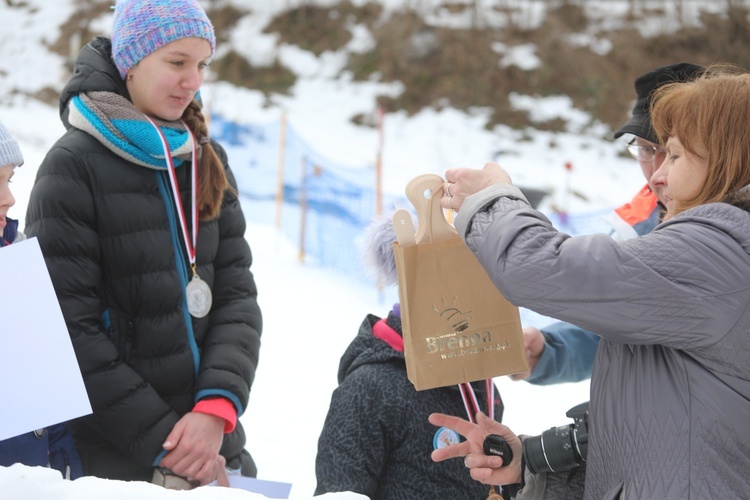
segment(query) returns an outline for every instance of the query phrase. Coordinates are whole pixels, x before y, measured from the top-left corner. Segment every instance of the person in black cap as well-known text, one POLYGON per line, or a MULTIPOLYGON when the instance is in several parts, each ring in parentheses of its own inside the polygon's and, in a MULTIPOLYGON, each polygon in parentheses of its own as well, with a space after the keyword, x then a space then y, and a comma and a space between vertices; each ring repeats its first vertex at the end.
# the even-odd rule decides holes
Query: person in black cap
MULTIPOLYGON (((666 84, 689 81, 700 75, 705 71, 705 67, 689 63, 679 63, 658 68, 639 77, 635 82, 637 98, 631 117, 614 135, 615 140, 627 134, 634 136, 628 144, 628 148, 631 154, 638 160, 645 178, 649 182, 648 187, 649 191, 654 194, 663 206, 662 187, 651 184, 650 179, 664 159, 664 151, 659 145, 659 141, 652 127, 649 112, 653 91, 666 84)), ((640 228, 637 223, 631 225, 636 234, 623 234, 624 238, 645 234, 654 227, 650 222, 642 221, 647 227, 640 228)), ((620 215, 627 225, 626 216, 620 215)), ((654 217, 655 221, 658 224, 658 217, 654 217)), ((647 220, 652 219, 652 212, 647 220)))
MULTIPOLYGON (((665 159, 665 151, 660 145, 652 126, 649 111, 653 92, 664 84, 689 81, 704 73, 705 67, 689 63, 678 63, 657 68, 637 78, 634 83, 637 97, 630 119, 614 133, 615 140, 627 134, 634 136, 628 143, 628 151, 637 159, 647 183, 634 197, 631 201, 618 208, 606 219, 612 228, 609 234, 613 239, 621 241, 649 233, 659 223, 664 204, 661 186, 650 184, 651 177, 665 159)), ((524 380, 536 385, 548 385, 557 383, 581 381, 590 378, 595 354, 599 343, 599 336, 568 323, 557 322, 541 329, 531 326, 524 327, 524 335, 529 371, 511 376, 515 380, 524 380)))

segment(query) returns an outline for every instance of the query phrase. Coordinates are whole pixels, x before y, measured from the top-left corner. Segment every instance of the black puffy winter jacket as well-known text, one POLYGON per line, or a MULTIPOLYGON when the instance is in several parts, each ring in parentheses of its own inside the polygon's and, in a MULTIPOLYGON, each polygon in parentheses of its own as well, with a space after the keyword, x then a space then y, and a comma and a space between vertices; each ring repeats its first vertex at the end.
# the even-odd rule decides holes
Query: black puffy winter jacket
MULTIPOLYGON (((188 265, 166 171, 140 167, 114 154, 94 137, 67 124, 67 106, 71 98, 81 92, 99 90, 129 95, 111 59, 109 39, 96 38, 81 51, 73 77, 61 95, 61 116, 68 130, 49 151, 40 167, 31 195, 26 218, 28 235, 38 237, 77 356, 94 413, 75 421, 72 426, 83 461, 84 473, 119 479, 150 479, 153 465, 161 458, 163 442, 177 421, 204 398, 224 397, 233 403, 239 416, 245 411, 258 360, 262 323, 254 280, 250 271, 251 251, 244 237, 245 221, 237 196, 226 193, 219 218, 200 223, 197 244, 197 270, 213 291, 212 311, 202 319, 192 318, 186 308, 185 287, 188 277, 188 265)), ((235 430, 225 436, 221 452, 231 466, 240 467, 240 455, 245 456, 243 472, 254 471, 254 464, 244 449, 245 433, 239 421, 235 430)), ((188 161, 176 169, 183 205, 190 206, 188 161)), ((226 166, 226 154, 217 143, 212 144, 226 166)), ((230 169, 226 168, 231 185, 236 184, 230 169)))

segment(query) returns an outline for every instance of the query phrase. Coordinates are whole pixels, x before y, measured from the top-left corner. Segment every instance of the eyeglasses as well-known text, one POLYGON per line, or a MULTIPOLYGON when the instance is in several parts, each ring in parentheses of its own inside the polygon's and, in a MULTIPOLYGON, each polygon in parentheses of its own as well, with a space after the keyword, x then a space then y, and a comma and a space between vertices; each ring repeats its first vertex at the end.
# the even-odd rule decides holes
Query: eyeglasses
POLYGON ((628 145, 628 150, 632 156, 640 162, 653 162, 657 154, 666 155, 666 151, 660 146, 652 146, 636 144, 633 139, 628 145))

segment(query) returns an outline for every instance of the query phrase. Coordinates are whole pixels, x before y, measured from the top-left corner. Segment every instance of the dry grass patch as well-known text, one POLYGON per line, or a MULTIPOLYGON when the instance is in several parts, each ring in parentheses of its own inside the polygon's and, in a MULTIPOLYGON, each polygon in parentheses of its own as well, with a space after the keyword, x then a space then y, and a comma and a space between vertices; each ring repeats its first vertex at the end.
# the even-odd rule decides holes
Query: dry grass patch
POLYGON ((236 25, 239 20, 250 12, 246 10, 241 10, 232 5, 225 5, 218 7, 210 7, 206 12, 214 27, 216 37, 218 46, 229 41, 231 31, 236 25))
POLYGON ((263 67, 254 67, 242 56, 235 51, 230 51, 222 57, 213 62, 211 66, 221 80, 229 82, 235 85, 262 91, 266 94, 274 92, 279 93, 288 93, 289 88, 296 82, 296 75, 275 60, 271 66, 263 67))
POLYGON ((370 24, 382 14, 382 8, 379 4, 369 3, 358 8, 348 1, 343 1, 336 5, 329 7, 307 4, 288 10, 276 16, 265 29, 264 33, 278 33, 282 41, 319 55, 328 50, 333 51, 343 48, 351 40, 352 36, 348 27, 354 24, 361 23, 370 24))

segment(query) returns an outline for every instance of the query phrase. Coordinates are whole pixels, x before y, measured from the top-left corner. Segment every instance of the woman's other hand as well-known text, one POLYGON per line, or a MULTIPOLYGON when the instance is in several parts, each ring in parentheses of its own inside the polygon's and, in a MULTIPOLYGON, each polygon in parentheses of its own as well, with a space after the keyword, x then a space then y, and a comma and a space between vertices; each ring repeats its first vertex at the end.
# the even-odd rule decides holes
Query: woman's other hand
POLYGON ((546 341, 542 333, 538 328, 529 326, 523 328, 523 335, 526 359, 528 370, 526 371, 510 375, 510 378, 514 380, 523 380, 527 378, 531 375, 543 352, 546 345, 546 341))
POLYGON ((462 418, 436 413, 429 415, 429 422, 435 426, 450 428, 466 438, 463 442, 446 446, 433 451, 431 457, 436 462, 458 457, 464 457, 464 463, 473 479, 486 484, 497 485, 514 484, 520 482, 522 445, 521 441, 508 427, 493 420, 481 412, 477 414, 477 425, 462 418), (484 454, 483 447, 485 437, 491 434, 498 434, 510 445, 513 452, 513 459, 507 466, 503 466, 503 459, 498 456, 489 456, 484 454))

